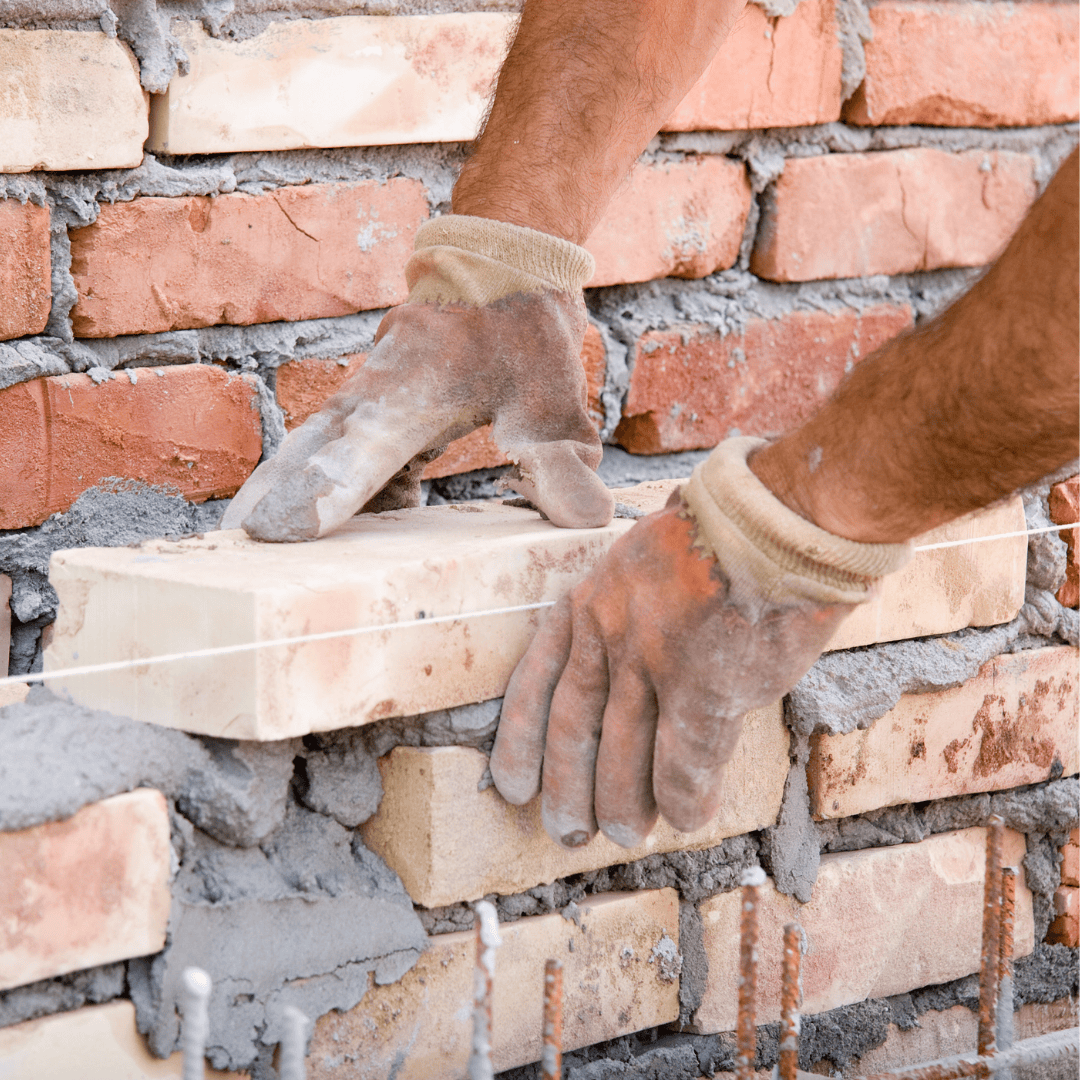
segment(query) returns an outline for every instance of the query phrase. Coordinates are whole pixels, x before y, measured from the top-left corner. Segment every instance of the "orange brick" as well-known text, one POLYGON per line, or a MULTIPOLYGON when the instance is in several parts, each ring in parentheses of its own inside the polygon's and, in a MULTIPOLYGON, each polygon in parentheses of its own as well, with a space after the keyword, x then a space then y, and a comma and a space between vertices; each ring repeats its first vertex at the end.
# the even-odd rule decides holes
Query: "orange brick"
MULTIPOLYGON (((300 424, 319 408, 364 362, 367 354, 349 354, 344 365, 333 359, 308 359, 292 361, 278 368, 276 383, 277 400, 285 415, 286 428, 290 430, 300 424)), ((442 456, 427 467, 423 476, 429 479, 485 468, 493 468, 507 463, 507 459, 494 443, 489 424, 452 442, 442 456)), ((604 412, 600 397, 606 376, 606 353, 602 337, 596 327, 591 324, 587 328, 581 355, 587 378, 589 412, 599 426, 603 422, 604 412)))
POLYGON ((723 336, 704 326, 646 332, 639 341, 623 417, 615 433, 616 442, 634 453, 652 454, 714 446, 734 428, 744 434, 765 435, 782 431, 814 412, 834 389, 849 366, 913 323, 910 307, 880 304, 859 313, 852 308, 837 312, 792 312, 774 320, 750 319, 744 334, 723 336))
POLYGON ((1047 942, 1062 944, 1075 949, 1080 943, 1080 889, 1072 886, 1062 886, 1055 891, 1054 900, 1055 917, 1051 923, 1047 935, 1047 942))
POLYGON ((48 208, 27 203, 23 204, 14 199, 0 199, 0 341, 44 331, 49 315, 51 298, 50 215, 48 208))
POLYGON ((639 165, 617 194, 585 245, 596 260, 596 271, 588 287, 645 281, 663 277, 700 278, 735 264, 750 206, 750 188, 743 165, 718 155, 691 156, 680 162, 639 165))
POLYGON ((802 0, 791 16, 771 19, 759 7, 748 5, 739 18, 738 24, 706 71, 669 118, 664 130, 677 131, 719 129, 723 130, 818 124, 838 120, 841 112, 841 50, 837 39, 833 0, 802 0))
POLYGON ((134 369, 96 386, 89 376, 80 374, 48 377, 19 384, 0 391, 0 413, 6 420, 0 427, 0 529, 20 528, 39 524, 52 513, 69 508, 80 493, 107 477, 126 477, 169 486, 195 502, 232 495, 253 469, 261 454, 261 425, 253 376, 231 374, 213 365, 184 365, 171 367, 134 369))
POLYGON ((335 316, 401 302, 407 293, 402 269, 411 251, 416 230, 429 214, 422 183, 400 177, 384 182, 288 187, 262 195, 230 194, 217 197, 145 198, 101 207, 95 224, 72 232, 72 274, 80 297, 71 314, 75 334, 84 337, 104 337, 224 324, 241 324, 335 316))
POLYGON ((1061 849, 1063 858, 1060 869, 1062 885, 1070 886, 1080 886, 1080 847, 1075 843, 1069 843, 1061 849))
MULTIPOLYGON (((1080 606, 1080 529, 1062 530, 1059 535, 1067 544, 1066 580, 1057 592, 1057 599, 1063 606, 1075 608, 1080 606)), ((1050 519, 1056 524, 1071 524, 1080 520, 1080 477, 1075 476, 1053 486, 1049 498, 1050 519)))
POLYGON ((844 110, 846 120, 860 125, 917 124, 984 127, 1038 125, 1072 121, 1078 118, 1080 55, 1076 7, 1070 4, 985 2, 949 4, 885 0, 868 8, 874 37, 865 44, 866 78, 844 110))
POLYGON ((764 213, 750 267, 756 275, 775 281, 800 281, 896 273, 987 264, 1000 253, 1036 197, 1033 160, 1027 155, 1000 151, 967 151, 956 153, 919 148, 872 153, 838 154, 788 160, 764 213))

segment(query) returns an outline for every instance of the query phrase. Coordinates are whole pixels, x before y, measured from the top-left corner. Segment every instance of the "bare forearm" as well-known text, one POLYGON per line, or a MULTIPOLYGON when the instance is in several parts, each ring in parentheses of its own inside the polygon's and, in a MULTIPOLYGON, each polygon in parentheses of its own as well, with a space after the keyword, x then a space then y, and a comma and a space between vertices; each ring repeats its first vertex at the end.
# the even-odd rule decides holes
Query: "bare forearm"
POLYGON ((488 122, 453 191, 453 212, 487 217, 535 228, 581 244, 586 239, 640 153, 706 67, 743 8, 745 0, 585 0, 579 4, 557 0, 525 0, 517 36, 502 69, 488 122))
POLYGON ((758 453, 751 468, 785 503, 822 527, 847 538, 870 542, 901 541, 1002 497, 1078 456, 1078 365, 1078 169, 1075 151, 1038 201, 997 263, 969 293, 926 325, 889 343, 855 369, 828 404, 805 425, 758 453))

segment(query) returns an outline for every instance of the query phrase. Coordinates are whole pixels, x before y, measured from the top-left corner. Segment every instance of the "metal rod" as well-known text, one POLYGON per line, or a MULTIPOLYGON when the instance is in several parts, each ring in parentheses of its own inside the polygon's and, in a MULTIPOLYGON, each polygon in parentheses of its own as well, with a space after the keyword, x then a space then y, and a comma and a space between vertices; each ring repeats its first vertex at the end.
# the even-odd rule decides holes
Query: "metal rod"
POLYGON ((182 972, 183 1004, 182 1049, 182 1080, 205 1080, 204 1064, 205 1048, 209 1033, 208 1003, 212 987, 211 977, 204 971, 196 967, 189 967, 182 972))
MULTIPOLYGON (((996 1020, 996 1046, 999 1053, 1012 1046, 1014 1038, 1013 1015, 1014 1000, 1013 985, 1013 961, 1015 914, 1015 894, 1017 879, 1017 870, 1012 867, 1004 867, 1001 873, 1001 906, 998 997, 996 1020)), ((1006 1075, 1002 1080, 1008 1080, 1006 1075)))
POLYGON ((282 1010, 283 1027, 282 1038, 279 1045, 280 1052, 279 1071, 280 1080, 305 1080, 306 1072, 305 1060, 306 1038, 306 1031, 309 1021, 305 1014, 293 1006, 288 1006, 282 1010))
POLYGON ((742 878, 742 897, 740 951, 740 970, 738 982, 738 1008, 736 1074, 738 1080, 751 1080, 754 1075, 756 1059, 756 1030, 755 1017, 758 946, 758 887, 764 883, 765 875, 761 867, 751 867, 744 871, 742 878))
POLYGON ((543 1019, 543 1047, 541 1061, 541 1080, 562 1080, 562 1065, 561 1061, 563 1020, 562 1001, 562 963, 554 959, 548 959, 545 965, 543 1019))
POLYGON ((984 879, 984 891, 978 1027, 978 1053, 982 1056, 992 1056, 996 1049, 995 1031, 997 1016, 998 978, 1000 966, 1001 884, 1001 855, 1003 835, 1003 820, 995 814, 989 819, 986 842, 986 863, 984 879))
POLYGON ((476 919, 476 964, 474 982, 473 1021, 473 1036, 468 1068, 468 1080, 493 1080, 494 1074, 491 1057, 492 1019, 492 991, 495 966, 495 951, 502 943, 498 930, 498 919, 496 910, 492 904, 486 901, 479 901, 474 904, 476 919))
POLYGON ((783 963, 781 993, 781 1012, 778 1071, 780 1080, 796 1080, 799 1054, 800 1018, 798 1011, 800 1000, 800 972, 802 945, 802 928, 796 923, 788 923, 784 928, 783 963))

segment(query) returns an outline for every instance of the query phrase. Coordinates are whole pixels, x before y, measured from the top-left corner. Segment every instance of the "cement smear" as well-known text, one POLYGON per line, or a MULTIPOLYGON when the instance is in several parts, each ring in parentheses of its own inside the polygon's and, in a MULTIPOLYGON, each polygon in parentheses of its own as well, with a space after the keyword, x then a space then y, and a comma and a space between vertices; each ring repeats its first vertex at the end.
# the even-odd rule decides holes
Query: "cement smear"
POLYGON ((122 996, 125 990, 126 970, 124 963, 113 963, 37 982, 0 992, 0 1029, 45 1015, 74 1010, 87 1005, 101 1004, 122 996))

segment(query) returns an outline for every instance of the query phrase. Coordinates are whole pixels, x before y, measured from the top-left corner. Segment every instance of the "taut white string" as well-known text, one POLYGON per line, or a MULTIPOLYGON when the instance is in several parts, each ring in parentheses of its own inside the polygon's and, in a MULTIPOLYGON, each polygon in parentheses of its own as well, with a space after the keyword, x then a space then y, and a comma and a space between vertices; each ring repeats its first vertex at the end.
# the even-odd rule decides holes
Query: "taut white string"
POLYGON ((1025 537, 1044 533, 1062 531, 1080 527, 1080 522, 1067 525, 1055 525, 1029 530, 1024 530, 995 535, 948 541, 925 545, 919 545, 912 548, 916 552, 934 550, 1008 538, 1025 537))

